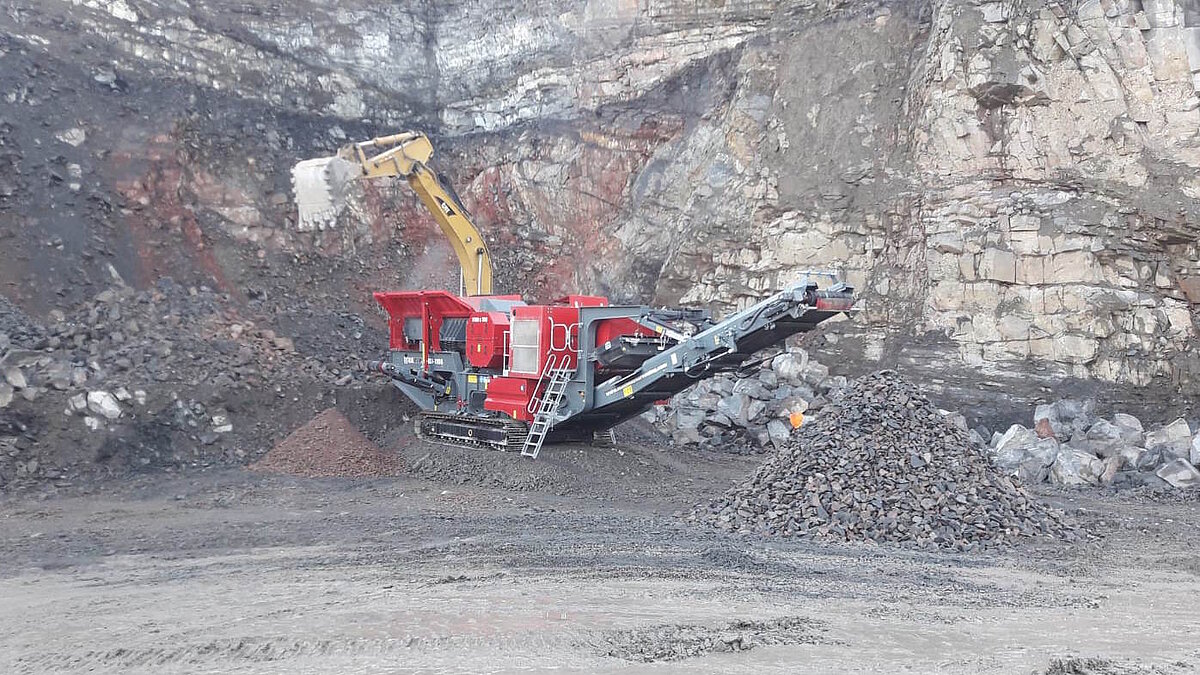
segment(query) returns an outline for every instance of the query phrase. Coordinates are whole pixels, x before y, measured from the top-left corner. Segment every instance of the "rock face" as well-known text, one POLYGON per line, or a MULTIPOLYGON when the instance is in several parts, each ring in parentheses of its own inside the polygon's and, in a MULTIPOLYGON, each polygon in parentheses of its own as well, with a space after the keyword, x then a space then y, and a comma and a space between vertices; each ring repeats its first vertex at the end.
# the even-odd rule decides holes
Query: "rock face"
MULTIPOLYGON (((1200 103, 1200 9, 1194 0, 1064 0, 856 3, 839 0, 772 0, 706 3, 677 0, 503 0, 390 3, 193 3, 186 8, 140 0, 16 1, 0 21, 8 67, 0 107, 0 200, 37 222, 46 239, 13 242, 0 282, 54 270, 92 279, 113 271, 145 285, 167 270, 231 289, 254 256, 358 255, 374 273, 370 286, 454 285, 450 252, 403 188, 373 186, 339 233, 297 236, 288 225, 287 168, 294 159, 328 152, 342 141, 400 127, 421 127, 437 135, 439 158, 490 239, 503 288, 550 297, 564 290, 599 291, 624 299, 740 306, 780 287, 807 267, 838 268, 864 292, 864 311, 821 346, 823 360, 845 374, 903 361, 931 393, 965 402, 982 377, 997 383, 989 400, 1012 411, 1067 378, 1096 382, 1113 395, 1200 390, 1196 313, 1200 297, 1200 103)), ((29 306, 72 290, 61 283, 30 286, 29 306)), ((364 293, 359 286, 320 291, 364 293)))
POLYGON ((820 537, 846 541, 871 541, 967 550, 983 542, 1005 542, 1021 536, 1046 535, 1075 536, 1060 514, 1038 502, 994 467, 985 449, 970 444, 965 431, 951 422, 914 387, 888 370, 855 380, 834 397, 829 409, 813 423, 803 426, 747 480, 691 517, 726 530, 759 534, 820 537))

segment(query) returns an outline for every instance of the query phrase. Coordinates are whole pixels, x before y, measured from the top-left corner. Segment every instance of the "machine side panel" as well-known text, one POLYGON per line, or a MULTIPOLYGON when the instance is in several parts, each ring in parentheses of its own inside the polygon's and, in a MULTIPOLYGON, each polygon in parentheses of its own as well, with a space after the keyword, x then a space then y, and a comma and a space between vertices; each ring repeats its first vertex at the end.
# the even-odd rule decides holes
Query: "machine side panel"
POLYGON ((505 360, 506 335, 510 328, 508 315, 501 312, 479 312, 471 316, 467 325, 467 358, 471 365, 477 368, 498 369, 502 368, 505 360))
POLYGON ((484 405, 485 409, 505 414, 517 420, 530 422, 533 416, 528 410, 530 401, 537 383, 536 380, 514 377, 493 377, 487 386, 487 397, 484 405))

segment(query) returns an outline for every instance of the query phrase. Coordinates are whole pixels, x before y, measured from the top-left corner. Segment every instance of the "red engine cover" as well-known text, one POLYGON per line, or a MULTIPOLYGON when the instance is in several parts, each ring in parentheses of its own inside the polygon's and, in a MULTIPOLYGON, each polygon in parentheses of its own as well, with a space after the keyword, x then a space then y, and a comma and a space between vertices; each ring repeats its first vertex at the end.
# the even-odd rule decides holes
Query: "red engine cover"
POLYGON ((554 304, 563 305, 567 305, 575 307, 605 307, 609 305, 608 298, 601 296, 579 295, 567 295, 553 301, 554 304))
POLYGON ((578 353, 579 311, 577 307, 567 306, 524 306, 513 308, 512 321, 508 348, 510 352, 508 365, 512 375, 522 375, 536 378, 542 374, 548 360, 554 357, 556 366, 575 365, 578 353))
POLYGON ((505 334, 509 329, 509 316, 502 312, 477 312, 469 318, 466 331, 467 348, 467 357, 471 365, 480 368, 500 369, 504 363, 505 334))

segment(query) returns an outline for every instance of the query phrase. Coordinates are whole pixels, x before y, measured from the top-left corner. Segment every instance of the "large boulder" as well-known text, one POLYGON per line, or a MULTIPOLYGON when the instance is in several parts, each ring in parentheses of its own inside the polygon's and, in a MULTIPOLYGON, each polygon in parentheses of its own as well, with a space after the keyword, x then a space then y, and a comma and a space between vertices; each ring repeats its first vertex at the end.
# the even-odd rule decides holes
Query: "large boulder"
POLYGON ((1112 423, 1120 429, 1124 440, 1130 445, 1141 446, 1144 444, 1145 437, 1143 424, 1137 418, 1131 415, 1123 413, 1117 413, 1113 415, 1112 423))
POLYGON ((815 361, 810 360, 801 373, 801 378, 804 384, 815 387, 823 383, 829 376, 829 371, 828 367, 815 361))
POLYGON ((720 394, 709 391, 699 396, 691 405, 699 409, 711 412, 715 411, 722 398, 720 394))
POLYGON ((28 386, 28 382, 24 374, 21 369, 15 366, 9 366, 4 369, 4 380, 14 389, 19 390, 24 389, 28 386))
POLYGON ((742 393, 746 394, 752 398, 762 400, 770 400, 774 396, 773 391, 769 388, 757 378, 745 378, 737 381, 734 385, 733 389, 734 393, 742 393))
POLYGON ((90 411, 107 419, 112 420, 118 419, 122 415, 122 411, 118 401, 112 394, 106 391, 92 391, 87 393, 87 406, 90 411))
POLYGON ((1060 451, 1060 444, 1054 438, 1036 439, 1024 445, 1010 442, 997 449, 993 457, 995 465, 1011 475, 1015 475, 1025 484, 1036 484, 1046 481, 1060 451))
POLYGON ((717 406, 717 412, 721 413, 728 417, 733 423, 743 427, 748 424, 750 417, 750 411, 751 399, 747 394, 741 393, 735 393, 721 399, 717 406))
POLYGON ((1124 464, 1124 458, 1120 455, 1114 455, 1103 460, 1104 469, 1099 479, 1102 484, 1107 485, 1112 484, 1117 474, 1124 464))
POLYGON ((1065 426, 1055 417, 1053 405, 1049 404, 1041 404, 1036 407, 1034 417, 1034 430, 1039 438, 1058 438, 1065 430, 1065 426))
POLYGON ((1026 428, 1019 424, 1013 424, 1002 434, 1000 434, 998 438, 994 437, 994 448, 996 453, 1000 453, 1011 448, 1020 448, 1029 446, 1035 444, 1039 438, 1035 432, 1026 428))
POLYGON ((1120 449, 1129 445, 1126 436, 1121 427, 1102 419, 1093 423, 1084 434, 1082 438, 1072 443, 1076 446, 1102 458, 1115 456, 1119 453, 1120 449))
POLYGON ((1200 487, 1200 472, 1188 461, 1181 459, 1174 459, 1161 467, 1154 473, 1175 488, 1187 488, 1200 487))
POLYGON ((700 433, 699 429, 694 429, 678 428, 672 434, 672 438, 675 443, 680 445, 699 444, 704 440, 704 436, 700 433))
POLYGON ((768 422, 766 429, 771 441, 776 445, 780 446, 786 442, 791 435, 792 429, 790 425, 777 418, 768 422))
POLYGON ((983 436, 975 429, 971 429, 968 433, 968 437, 973 447, 978 447, 983 448, 987 446, 987 443, 983 436))
POLYGON ((1117 474, 1113 482, 1114 486, 1130 488, 1143 487, 1160 488, 1170 485, 1160 478, 1153 472, 1124 471, 1117 474))
POLYGON ((954 413, 947 411, 942 411, 945 416, 945 420, 964 431, 970 432, 970 428, 966 417, 960 413, 954 413))
POLYGON ((1082 450, 1068 446, 1061 446, 1050 470, 1050 477, 1053 482, 1059 485, 1069 486, 1086 485, 1100 485, 1102 475, 1105 473, 1105 463, 1092 454, 1082 450))
POLYGON ((1094 410, 1096 402, 1089 400, 1062 399, 1051 404, 1038 405, 1035 410, 1034 419, 1034 429, 1041 438, 1054 437, 1063 443, 1077 434, 1082 434, 1091 426, 1095 419, 1094 410))
POLYGON ((747 406, 746 413, 746 426, 750 426, 751 423, 760 422, 767 408, 767 404, 762 401, 755 398, 751 398, 747 406))
POLYGON ((781 354, 773 359, 771 367, 780 381, 798 385, 803 383, 803 375, 808 364, 809 360, 807 353, 801 350, 781 354))
POLYGON ((809 400, 801 397, 792 397, 781 401, 778 407, 780 416, 789 417, 793 413, 803 413, 809 410, 810 407, 809 400))
POLYGON ((779 379, 775 371, 768 367, 759 368, 757 375, 760 382, 765 386, 771 389, 773 389, 779 385, 779 379))
POLYGON ((1153 448, 1144 450, 1135 460, 1135 466, 1138 471, 1153 471, 1176 458, 1176 457, 1166 446, 1160 445, 1153 448))
POLYGON ((1147 452, 1145 448, 1133 446, 1126 446, 1117 451, 1122 460, 1122 468, 1132 470, 1136 470, 1143 457, 1147 452))
POLYGON ((1200 465, 1200 433, 1199 431, 1193 439, 1191 445, 1189 461, 1194 465, 1200 465))
POLYGON ((1160 429, 1146 434, 1146 447, 1150 450, 1161 449, 1172 458, 1189 459, 1192 441, 1192 434, 1188 424, 1184 419, 1180 418, 1160 429))
POLYGON ((677 410, 673 412, 669 422, 674 428, 682 430, 686 429, 693 430, 698 429, 704 421, 705 417, 704 412, 700 410, 690 409, 684 410, 677 410))

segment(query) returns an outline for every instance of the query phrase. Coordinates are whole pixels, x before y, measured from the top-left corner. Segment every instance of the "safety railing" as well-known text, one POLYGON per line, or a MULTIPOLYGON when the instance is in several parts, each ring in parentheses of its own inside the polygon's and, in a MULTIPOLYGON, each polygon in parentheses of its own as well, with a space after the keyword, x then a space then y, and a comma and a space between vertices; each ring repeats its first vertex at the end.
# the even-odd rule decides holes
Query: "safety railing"
POLYGON ((541 401, 552 380, 559 370, 567 367, 570 358, 569 354, 556 355, 552 353, 548 356, 527 404, 527 412, 536 415, 540 408, 541 401), (542 395, 538 396, 540 391, 542 395))
POLYGON ((559 323, 550 318, 550 325, 549 329, 550 335, 550 349, 553 351, 571 351, 578 352, 579 349, 578 340, 579 333, 581 329, 581 323, 577 322, 573 323, 559 323))

